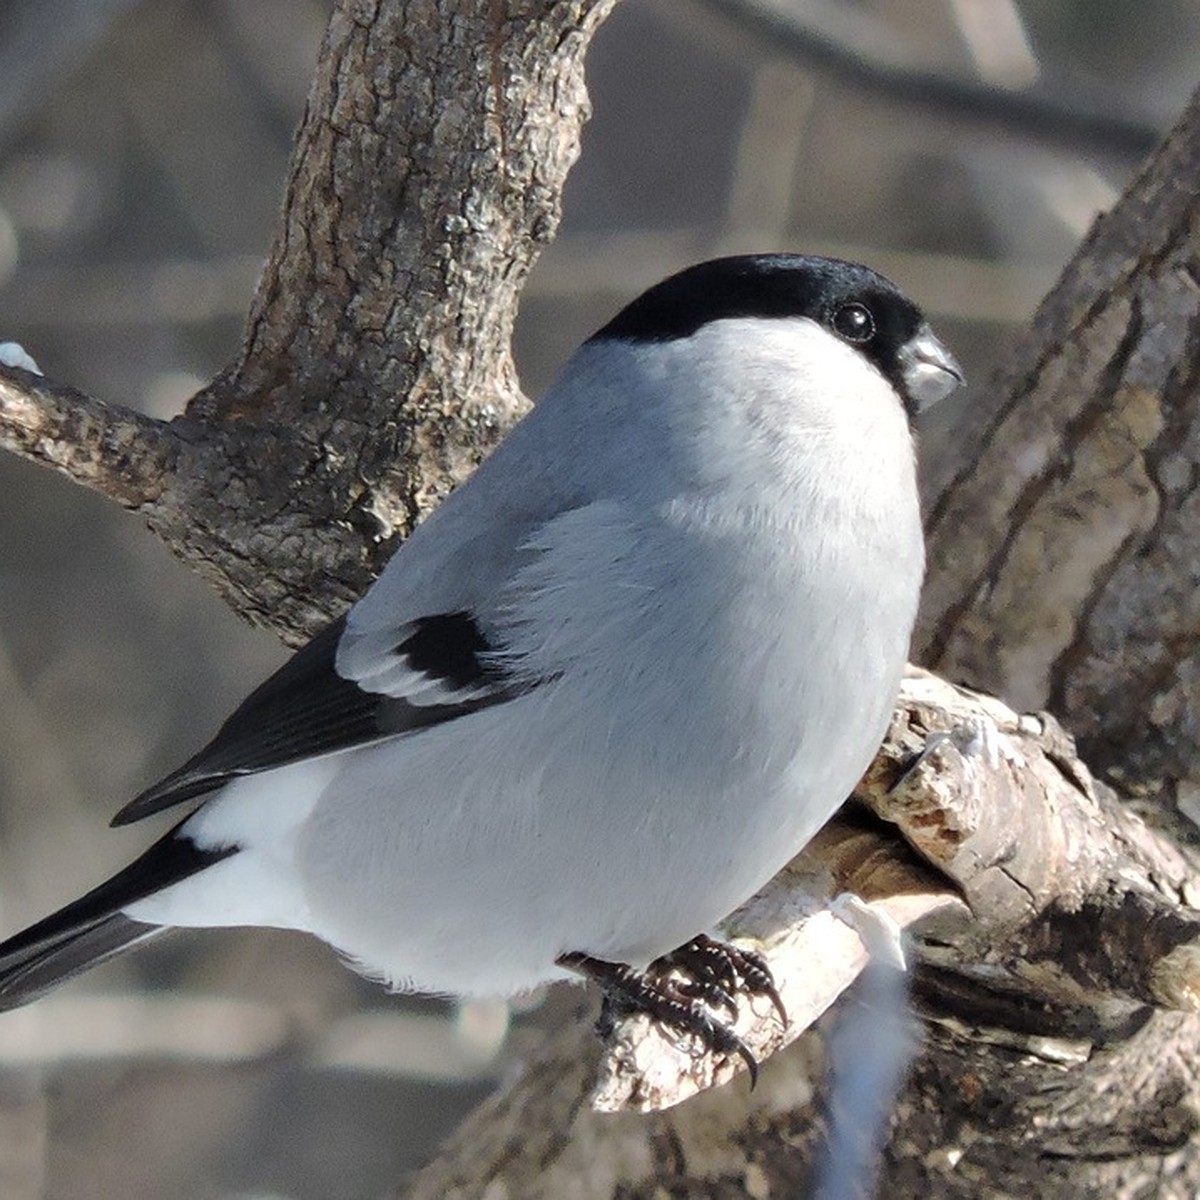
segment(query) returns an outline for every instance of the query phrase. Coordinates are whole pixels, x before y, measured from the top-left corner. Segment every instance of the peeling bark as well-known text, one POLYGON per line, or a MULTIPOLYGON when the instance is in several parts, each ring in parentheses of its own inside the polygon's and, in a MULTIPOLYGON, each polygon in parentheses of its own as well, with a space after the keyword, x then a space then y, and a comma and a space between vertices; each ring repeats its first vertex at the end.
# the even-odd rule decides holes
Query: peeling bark
POLYGON ((1194 1195, 1200 1161, 1158 1162, 1164 1151, 1180 1151, 1199 1126, 1200 1081, 1186 1064, 1200 1027, 1200 914, 1184 903, 1194 865, 1094 780, 1055 721, 1045 716, 1020 715, 995 701, 918 672, 908 680, 889 736, 857 794, 882 821, 840 817, 727 926, 766 953, 788 1004, 791 1024, 785 1035, 767 1004, 744 1008, 738 1028, 760 1054, 769 1055, 758 1091, 748 1094, 740 1059, 716 1059, 679 1045, 642 1016, 620 1022, 594 1069, 586 1030, 572 1029, 537 1058, 500 1098, 479 1110, 406 1194, 407 1200, 441 1197, 657 1196, 809 1195, 829 1123, 822 1110, 830 1020, 817 1021, 834 993, 848 986, 867 958, 853 931, 831 915, 826 902, 847 888, 892 911, 914 936, 913 999, 925 1021, 922 1050, 894 1110, 879 1195, 1122 1195, 1123 1182, 1162 1166, 1178 1177, 1164 1195, 1194 1195), (953 734, 914 771, 913 758, 935 730, 953 734), (592 1108, 564 1102, 562 1086, 592 1091, 592 1108), (928 863, 905 862, 896 830, 928 863), (669 1108, 634 1124, 630 1112, 669 1108), (521 1132, 554 1127, 554 1141, 521 1132), (671 1108, 698 1089, 726 1084, 671 1108))

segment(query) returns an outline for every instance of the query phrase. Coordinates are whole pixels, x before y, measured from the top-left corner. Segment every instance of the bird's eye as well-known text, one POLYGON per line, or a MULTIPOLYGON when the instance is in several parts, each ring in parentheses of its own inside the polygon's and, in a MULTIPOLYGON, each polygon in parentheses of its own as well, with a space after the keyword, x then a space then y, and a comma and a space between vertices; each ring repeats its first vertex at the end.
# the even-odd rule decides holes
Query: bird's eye
POLYGON ((849 303, 844 305, 834 313, 832 324, 835 331, 848 341, 855 343, 865 343, 872 339, 875 333, 875 322, 869 309, 861 303, 849 303))

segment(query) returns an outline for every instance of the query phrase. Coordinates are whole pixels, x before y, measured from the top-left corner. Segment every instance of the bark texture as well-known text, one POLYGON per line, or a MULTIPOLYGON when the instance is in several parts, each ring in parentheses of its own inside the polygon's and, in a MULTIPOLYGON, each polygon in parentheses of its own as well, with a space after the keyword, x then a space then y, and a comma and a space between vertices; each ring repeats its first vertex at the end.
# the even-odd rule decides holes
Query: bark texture
POLYGON ((1048 706, 1075 732, 1090 763, 1133 787, 1155 791, 1166 785, 1183 800, 1200 790, 1200 486, 1200 95, 1115 208, 1099 220, 1039 312, 1006 373, 992 382, 991 418, 928 522, 930 566, 916 656, 923 664, 1029 707, 1048 706))
POLYGON ((560 214, 562 189, 588 109, 583 80, 583 53, 613 0, 522 0, 464 4, 449 0, 343 0, 332 15, 297 141, 276 239, 252 305, 240 358, 192 400, 185 415, 163 425, 10 370, 0 397, 0 445, 46 462, 138 511, 182 559, 205 574, 236 609, 295 643, 362 592, 397 543, 490 449, 526 404, 515 380, 509 343, 520 289, 540 247, 553 236, 560 214))
MULTIPOLYGON (((726 1065, 685 1057, 644 1024, 619 1027, 602 1065, 586 1020, 552 1044, 466 1127, 411 1189, 410 1196, 630 1197, 820 1195, 813 1172, 838 1109, 825 1098, 829 1018, 816 1018, 866 961, 862 940, 829 916, 833 893, 855 886, 919 934, 912 989, 923 1020, 922 1045, 889 1118, 881 1187, 889 1195, 1194 1196, 1200 1188, 1197 1059, 1200 1043, 1196 864, 1175 805, 1191 803, 1197 784, 1197 388, 1199 99, 1114 211, 1099 223, 1041 311, 932 517, 930 581, 918 657, 1027 706, 1052 704, 1108 780, 1135 792, 1152 829, 1090 773, 1059 726, 925 677, 914 677, 889 741, 862 788, 878 819, 838 825, 735 928, 775 953, 800 1037, 768 1062, 755 1094, 737 1080, 663 1112, 643 1113, 728 1076, 726 1065), (933 730, 947 734, 940 748, 906 778, 903 769, 933 730), (608 1083, 609 1115, 593 1112, 588 1099, 600 1066, 608 1083)), ((0 370, 0 442, 144 513, 153 528, 242 611, 295 641, 360 592, 394 544, 494 442, 521 409, 508 344, 517 295, 539 245, 552 235, 585 109, 582 55, 610 0, 342 1, 334 12, 296 148, 278 235, 249 317, 243 354, 174 421, 164 425, 15 370, 0 370)), ((764 1054, 785 1037, 746 1014, 764 1054)))

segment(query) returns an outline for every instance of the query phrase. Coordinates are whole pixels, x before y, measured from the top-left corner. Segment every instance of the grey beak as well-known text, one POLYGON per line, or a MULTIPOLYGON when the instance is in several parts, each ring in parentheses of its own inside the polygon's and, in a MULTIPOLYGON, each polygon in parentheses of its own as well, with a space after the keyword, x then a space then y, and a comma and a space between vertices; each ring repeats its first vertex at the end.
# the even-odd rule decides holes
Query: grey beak
POLYGON ((898 356, 905 387, 918 413, 943 399, 964 382, 964 375, 957 361, 925 324, 901 349, 898 356))

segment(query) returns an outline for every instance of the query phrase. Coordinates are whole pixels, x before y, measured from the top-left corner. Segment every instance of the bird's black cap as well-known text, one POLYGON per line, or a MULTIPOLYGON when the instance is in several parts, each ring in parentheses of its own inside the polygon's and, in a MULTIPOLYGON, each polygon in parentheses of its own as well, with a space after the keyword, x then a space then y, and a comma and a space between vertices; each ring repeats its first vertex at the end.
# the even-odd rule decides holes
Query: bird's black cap
POLYGON ((591 341, 620 340, 645 343, 664 342, 689 337, 710 322, 739 317, 807 317, 856 345, 893 383, 899 383, 897 354, 925 322, 922 312, 885 278, 863 265, 825 257, 779 254, 725 257, 694 265, 660 282, 635 299, 592 337, 591 341), (838 316, 853 304, 867 308, 874 326, 871 338, 848 337, 839 326, 838 316))

